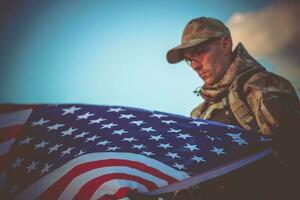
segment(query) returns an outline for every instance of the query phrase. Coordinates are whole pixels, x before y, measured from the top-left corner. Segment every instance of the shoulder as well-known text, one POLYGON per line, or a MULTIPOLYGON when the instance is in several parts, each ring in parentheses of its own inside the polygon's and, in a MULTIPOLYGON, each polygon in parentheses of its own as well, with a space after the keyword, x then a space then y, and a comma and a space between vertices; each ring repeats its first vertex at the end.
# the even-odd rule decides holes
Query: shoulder
POLYGON ((197 106, 190 112, 190 116, 193 117, 197 118, 201 118, 202 115, 205 108, 206 103, 205 102, 205 101, 201 103, 197 106))
POLYGON ((255 95, 251 97, 266 96, 270 95, 268 94, 276 95, 293 96, 297 98, 297 95, 294 88, 290 82, 291 81, 289 81, 283 77, 268 71, 262 71, 252 75, 245 83, 244 88, 244 92, 248 97, 251 94, 255 95))

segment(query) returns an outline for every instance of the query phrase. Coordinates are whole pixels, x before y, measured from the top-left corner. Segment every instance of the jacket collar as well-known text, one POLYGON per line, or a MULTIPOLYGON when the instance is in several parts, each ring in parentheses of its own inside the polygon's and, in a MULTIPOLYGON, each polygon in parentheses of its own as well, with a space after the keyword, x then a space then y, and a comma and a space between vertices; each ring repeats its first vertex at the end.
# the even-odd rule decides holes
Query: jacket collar
POLYGON ((243 43, 239 43, 233 52, 233 61, 230 65, 221 79, 216 83, 212 85, 203 85, 200 90, 199 93, 205 100, 210 101, 219 101, 228 91, 228 89, 231 84, 238 75, 243 72, 249 70, 253 68, 262 67, 254 58, 250 55, 242 44, 243 43))

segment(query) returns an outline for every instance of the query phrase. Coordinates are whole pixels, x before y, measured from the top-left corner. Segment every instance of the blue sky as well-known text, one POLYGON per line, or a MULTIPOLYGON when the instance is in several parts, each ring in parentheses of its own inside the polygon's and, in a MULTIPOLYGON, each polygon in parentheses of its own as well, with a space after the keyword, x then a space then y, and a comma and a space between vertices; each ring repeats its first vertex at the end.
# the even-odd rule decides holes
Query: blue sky
POLYGON ((220 1, 215 0, 207 1, 178 0, 168 1, 130 1, 126 0, 72 1, 28 1, 21 3, 7 0, 5 5, 10 9, 2 18, 0 30, 0 62, 1 66, 0 81, 0 103, 82 103, 106 105, 122 105, 162 111, 185 115, 189 115, 191 109, 201 102, 201 99, 192 93, 194 89, 203 83, 184 62, 174 65, 168 64, 165 57, 166 52, 171 48, 179 44, 182 31, 187 22, 193 18, 201 16, 208 16, 218 18, 225 22, 234 12, 245 12, 256 11, 268 5, 273 1, 240 1, 236 0, 220 1))

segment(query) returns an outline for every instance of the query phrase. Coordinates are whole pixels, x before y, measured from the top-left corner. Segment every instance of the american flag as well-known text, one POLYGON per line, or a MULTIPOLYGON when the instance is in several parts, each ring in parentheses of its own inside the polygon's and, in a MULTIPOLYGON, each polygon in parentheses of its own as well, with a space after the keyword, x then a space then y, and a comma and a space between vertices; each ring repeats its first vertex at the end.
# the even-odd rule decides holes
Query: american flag
POLYGON ((0 184, 3 194, 12 199, 117 199, 125 197, 132 191, 148 195, 155 195, 170 192, 212 179, 244 166, 271 153, 270 140, 235 126, 162 112, 121 106, 107 106, 72 104, 62 104, 58 105, 0 105, 0 184))

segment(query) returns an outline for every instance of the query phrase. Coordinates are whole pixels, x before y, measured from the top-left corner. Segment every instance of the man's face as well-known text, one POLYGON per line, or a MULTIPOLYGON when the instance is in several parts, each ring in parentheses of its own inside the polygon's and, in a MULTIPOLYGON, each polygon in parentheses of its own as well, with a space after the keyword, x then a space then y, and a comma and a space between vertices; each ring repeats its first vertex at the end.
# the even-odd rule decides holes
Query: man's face
POLYGON ((227 68, 222 50, 220 41, 217 39, 206 44, 186 50, 185 54, 185 58, 188 63, 190 64, 193 69, 199 76, 204 82, 207 85, 211 85, 219 81, 220 79, 224 74, 227 68))

